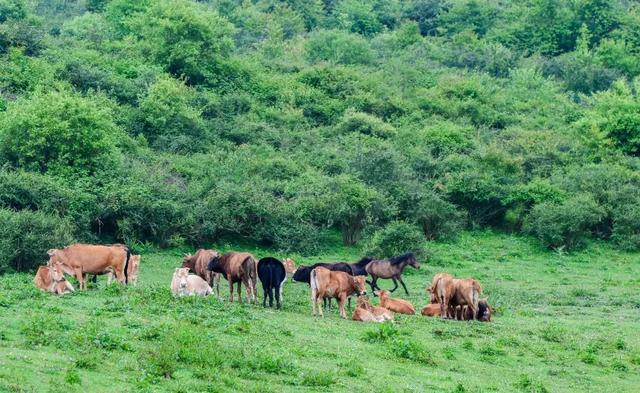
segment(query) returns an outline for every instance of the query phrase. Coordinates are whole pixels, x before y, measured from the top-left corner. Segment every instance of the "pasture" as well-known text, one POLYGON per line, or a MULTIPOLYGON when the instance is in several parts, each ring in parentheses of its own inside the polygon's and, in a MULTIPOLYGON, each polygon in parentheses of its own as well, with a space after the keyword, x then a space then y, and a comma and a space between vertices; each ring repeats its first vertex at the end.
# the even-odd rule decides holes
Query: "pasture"
MULTIPOLYGON (((312 317, 308 285, 286 281, 282 311, 261 307, 262 291, 258 285, 259 305, 228 304, 228 283, 221 281, 222 302, 213 297, 173 299, 169 290, 171 275, 187 250, 149 251, 143 253, 138 287, 107 286, 105 277, 88 290, 59 298, 36 290, 29 274, 0 275, 0 392, 278 392, 283 391, 406 392, 635 392, 640 384, 640 256, 596 244, 579 253, 564 255, 544 250, 526 238, 486 232, 464 233, 455 242, 429 244, 434 256, 417 271, 408 267, 404 276, 411 295, 407 298, 400 288, 393 295, 410 300, 418 311, 428 301, 424 289, 436 271, 447 271, 458 276, 473 276, 480 280, 496 312, 492 323, 449 321, 419 316, 397 316, 394 324, 366 324, 340 319, 336 306, 321 319, 312 317)), ((356 261, 360 256, 358 249, 336 246, 330 254, 309 258, 293 257, 298 264, 339 260, 356 261)), ((248 250, 259 258, 272 253, 268 250, 226 245, 218 250, 248 250)), ((392 282, 380 280, 379 286, 390 289, 392 282)))

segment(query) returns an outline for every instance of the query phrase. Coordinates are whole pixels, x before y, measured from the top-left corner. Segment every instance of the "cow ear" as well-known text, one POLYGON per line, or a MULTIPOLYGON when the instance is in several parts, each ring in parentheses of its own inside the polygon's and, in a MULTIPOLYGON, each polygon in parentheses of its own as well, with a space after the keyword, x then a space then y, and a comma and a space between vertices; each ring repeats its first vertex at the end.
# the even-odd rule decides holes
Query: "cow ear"
POLYGON ((49 249, 47 252, 47 253, 50 257, 54 255, 56 251, 56 249, 49 249))

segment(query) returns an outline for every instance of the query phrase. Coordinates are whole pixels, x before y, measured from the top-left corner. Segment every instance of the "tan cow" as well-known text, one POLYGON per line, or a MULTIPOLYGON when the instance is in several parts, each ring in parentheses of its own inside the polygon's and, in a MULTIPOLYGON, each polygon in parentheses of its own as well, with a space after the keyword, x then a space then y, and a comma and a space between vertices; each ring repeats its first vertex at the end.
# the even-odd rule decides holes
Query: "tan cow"
POLYGON ((171 283, 171 290, 173 295, 178 297, 187 296, 207 296, 211 294, 212 290, 205 280, 198 276, 193 274, 189 274, 189 268, 176 268, 171 283))
POLYGON ((127 247, 123 245, 114 245, 108 246, 100 245, 78 244, 74 244, 62 249, 51 249, 47 252, 50 258, 48 264, 50 266, 55 263, 60 263, 65 273, 75 276, 80 284, 80 289, 86 289, 85 279, 87 274, 105 274, 110 272, 115 274, 118 281, 122 283, 126 283, 126 277, 124 271, 129 258, 129 251, 127 247))
POLYGON ((381 290, 374 293, 379 296, 380 300, 380 306, 389 310, 393 312, 410 315, 415 315, 415 309, 411 303, 405 300, 392 298, 389 296, 390 292, 386 290, 381 290))
MULTIPOLYGON (((137 282, 139 270, 141 255, 131 255, 129 261, 127 265, 127 280, 128 284, 132 284, 137 287, 137 282)), ((107 284, 110 285, 114 278, 114 274, 111 271, 108 273, 107 284)))
POLYGON ((383 322, 384 320, 383 318, 375 316, 372 311, 369 310, 369 305, 367 299, 363 296, 359 296, 357 301, 357 305, 352 315, 352 320, 356 321, 367 322, 383 322))
POLYGON ((314 317, 318 311, 320 316, 323 316, 322 308, 318 303, 326 297, 338 299, 341 317, 346 319, 345 302, 351 295, 355 294, 361 296, 366 294, 365 281, 365 276, 352 276, 347 273, 339 271, 332 271, 324 267, 317 267, 312 270, 310 275, 311 297, 313 312, 314 317))
POLYGON ((421 314, 424 316, 429 316, 431 317, 440 315, 440 305, 437 303, 432 303, 425 305, 421 310, 421 314))
POLYGON ((456 307, 465 305, 470 307, 474 317, 477 316, 479 296, 482 294, 482 289, 478 281, 474 279, 456 279, 446 273, 439 273, 435 275, 431 288, 431 291, 435 296, 440 305, 441 315, 442 318, 455 318, 456 307))
POLYGON ((287 275, 292 275, 297 270, 296 266, 295 261, 290 258, 286 258, 283 262, 283 263, 285 267, 285 271, 287 275))
POLYGON ((242 303, 241 289, 241 285, 244 284, 246 289, 247 299, 249 303, 256 303, 257 269, 257 263, 255 257, 249 253, 239 252, 230 252, 220 256, 214 257, 209 263, 207 269, 213 272, 222 274, 227 280, 229 284, 230 294, 230 302, 233 302, 233 285, 237 283, 238 300, 242 303))
POLYGON ((40 266, 34 279, 35 286, 44 291, 54 293, 60 295, 67 293, 75 292, 73 286, 65 279, 62 267, 58 264, 51 266, 40 266))
POLYGON ((359 296, 358 299, 357 307, 354 311, 353 318, 355 320, 360 320, 364 321, 363 318, 367 318, 369 315, 361 311, 357 316, 356 312, 359 307, 360 308, 364 309, 373 316, 374 320, 378 322, 382 322, 386 320, 393 320, 393 313, 387 309, 377 306, 371 304, 365 296, 359 296))

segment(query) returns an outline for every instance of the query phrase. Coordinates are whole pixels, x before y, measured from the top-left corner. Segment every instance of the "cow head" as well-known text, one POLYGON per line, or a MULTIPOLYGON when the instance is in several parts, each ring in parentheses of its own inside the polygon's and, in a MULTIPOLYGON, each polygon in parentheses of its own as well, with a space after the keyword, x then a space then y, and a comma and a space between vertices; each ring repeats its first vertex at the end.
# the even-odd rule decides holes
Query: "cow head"
POLYGON ((192 269, 195 268, 195 257, 190 254, 186 254, 183 259, 182 267, 184 268, 188 268, 192 269))
POLYGON ((61 250, 57 249, 48 249, 47 253, 49 257, 48 265, 51 265, 55 263, 63 263, 60 253, 61 250))
POLYGON ((366 295, 366 285, 365 276, 351 276, 352 278, 353 283, 355 291, 356 292, 358 296, 362 296, 366 295))
POLYGON ((138 274, 139 268, 141 255, 132 255, 129 260, 128 273, 128 281, 134 284, 134 287, 137 283, 138 274))
POLYGON ((307 266, 300 266, 294 273, 292 277, 292 280, 298 282, 308 282, 309 280, 310 275, 311 271, 311 268, 307 266))
POLYGON ((426 289, 426 291, 429 295, 430 299, 430 303, 435 304, 433 303, 438 303, 438 300, 436 295, 432 286, 428 286, 426 289))
POLYGON ((49 265, 48 264, 48 269, 52 280, 56 282, 60 282, 65 280, 64 276, 64 272, 61 263, 56 262, 49 265))
POLYGON ((387 290, 379 290, 374 292, 375 295, 381 297, 379 298, 388 297, 390 293, 388 290, 387 290))
POLYGON ((290 258, 286 258, 283 263, 285 267, 285 270, 287 274, 292 274, 296 272, 296 265, 294 261, 290 258))
POLYGON ((177 281, 177 287, 181 290, 182 290, 186 289, 188 282, 189 268, 176 268, 175 272, 174 273, 174 280, 177 281))

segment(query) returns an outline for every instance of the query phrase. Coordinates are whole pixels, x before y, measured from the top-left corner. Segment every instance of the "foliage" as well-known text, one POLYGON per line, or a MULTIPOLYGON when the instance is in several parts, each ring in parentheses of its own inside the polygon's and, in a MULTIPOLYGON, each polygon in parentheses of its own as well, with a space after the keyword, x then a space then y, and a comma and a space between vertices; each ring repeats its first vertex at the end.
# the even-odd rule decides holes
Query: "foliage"
POLYGON ((425 245, 425 239, 423 234, 418 227, 412 224, 400 221, 394 221, 374 233, 368 243, 366 254, 381 258, 391 257, 403 254, 407 252, 414 252, 420 257, 425 255, 426 250, 425 245))

